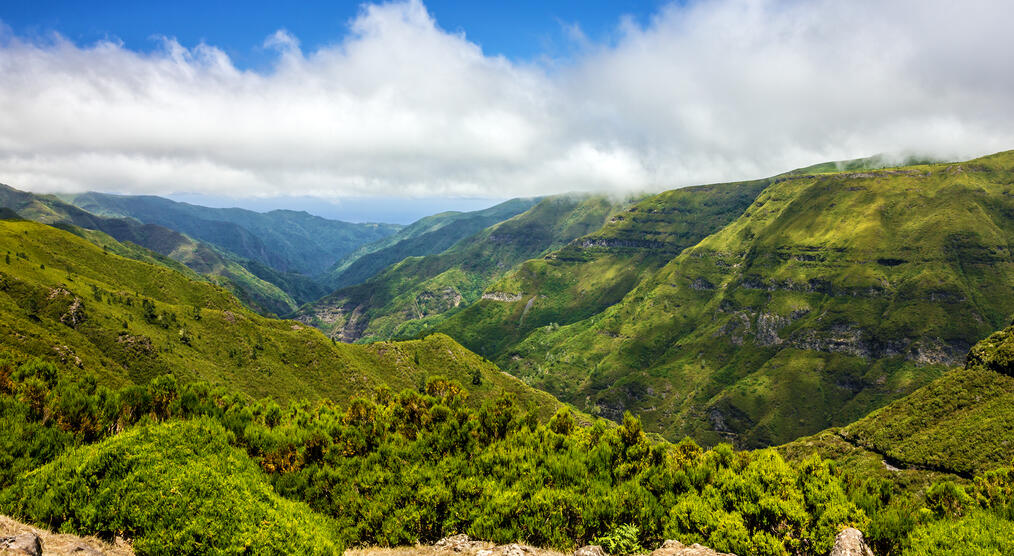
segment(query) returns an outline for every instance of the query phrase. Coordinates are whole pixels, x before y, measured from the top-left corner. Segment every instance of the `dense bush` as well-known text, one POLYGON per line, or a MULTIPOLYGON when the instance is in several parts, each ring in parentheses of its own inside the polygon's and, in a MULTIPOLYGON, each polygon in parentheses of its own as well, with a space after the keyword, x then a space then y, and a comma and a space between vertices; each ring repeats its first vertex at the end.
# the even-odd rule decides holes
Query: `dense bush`
POLYGON ((428 543, 457 532, 500 543, 518 541, 561 549, 596 541, 610 544, 616 553, 656 546, 669 538, 741 554, 826 554, 841 526, 863 528, 883 554, 931 549, 952 526, 973 536, 983 519, 1007 521, 1011 518, 1014 470, 992 472, 967 485, 945 483, 931 487, 923 498, 901 493, 889 480, 843 482, 833 463, 815 457, 790 465, 772 450, 737 452, 725 444, 707 452, 688 440, 677 444, 649 441, 638 420, 628 415, 619 427, 601 421, 581 427, 566 409, 544 424, 509 395, 487 400, 478 410, 465 405, 468 394, 458 383, 435 377, 415 390, 378 389, 372 399, 352 399, 346 405, 256 402, 199 384, 179 384, 170 376, 157 377, 148 384, 112 390, 37 362, 0 358, 0 505, 0 510, 70 531, 133 537, 139 553, 192 552, 257 546, 268 552, 326 552, 334 541, 347 546, 428 543))
POLYGON ((275 493, 255 464, 241 451, 228 445, 228 433, 214 419, 200 419, 137 427, 96 444, 75 449, 27 476, 0 496, 3 506, 14 513, 61 530, 93 533, 104 536, 123 535, 132 538, 138 553, 154 554, 235 553, 252 547, 262 553, 332 554, 340 552, 333 526, 327 518, 313 513, 305 504, 284 500, 275 493))

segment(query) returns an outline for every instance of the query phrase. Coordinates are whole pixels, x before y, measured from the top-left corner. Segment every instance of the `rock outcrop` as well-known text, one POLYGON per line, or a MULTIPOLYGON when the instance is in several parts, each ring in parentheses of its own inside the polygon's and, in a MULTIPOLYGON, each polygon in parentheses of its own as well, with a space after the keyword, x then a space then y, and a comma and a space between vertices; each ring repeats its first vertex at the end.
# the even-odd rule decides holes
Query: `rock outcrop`
POLYGON ((605 552, 601 546, 597 545, 589 545, 577 549, 574 553, 574 556, 607 556, 606 552, 605 552))
POLYGON ((862 532, 854 528, 845 528, 836 536, 835 543, 830 553, 830 556, 873 556, 873 552, 865 542, 862 532))
POLYGON ((32 532, 25 532, 13 536, 5 537, 0 537, 0 554, 38 556, 42 556, 42 543, 39 535, 32 532))
POLYGON ((83 537, 67 534, 58 534, 29 526, 4 516, 0 515, 0 556, 14 555, 51 556, 71 555, 78 556, 130 556, 134 554, 132 548, 121 539, 117 539, 116 544, 110 544, 91 537, 83 537))
POLYGON ((696 543, 691 545, 685 545, 679 541, 671 540, 667 540, 661 547, 652 552, 650 556, 735 556, 734 554, 722 553, 696 543))

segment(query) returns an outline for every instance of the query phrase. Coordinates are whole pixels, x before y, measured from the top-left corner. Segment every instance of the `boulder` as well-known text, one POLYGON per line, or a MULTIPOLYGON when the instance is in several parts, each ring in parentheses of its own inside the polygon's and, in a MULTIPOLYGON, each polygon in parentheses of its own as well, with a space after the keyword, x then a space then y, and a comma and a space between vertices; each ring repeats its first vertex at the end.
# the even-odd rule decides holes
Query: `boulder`
POLYGON ((477 552, 477 556, 529 556, 535 553, 535 548, 515 543, 514 544, 502 545, 494 547, 490 549, 481 550, 477 552))
POLYGON ((601 546, 597 545, 589 545, 577 549, 574 553, 574 556, 607 556, 606 552, 605 552, 601 546))
POLYGON ((679 541, 671 540, 667 540, 660 548, 652 552, 650 556, 735 556, 734 554, 722 553, 696 543, 692 545, 685 545, 679 541))
POLYGON ((458 534, 441 539, 435 543, 436 547, 455 552, 468 552, 484 546, 484 543, 472 540, 465 534, 458 534))
POLYGON ((42 542, 39 536, 32 532, 25 532, 9 537, 0 537, 0 553, 4 554, 38 556, 42 556, 42 542))
POLYGON ((830 553, 830 556, 873 556, 873 552, 865 542, 862 532, 854 528, 845 528, 836 535, 835 543, 830 553))

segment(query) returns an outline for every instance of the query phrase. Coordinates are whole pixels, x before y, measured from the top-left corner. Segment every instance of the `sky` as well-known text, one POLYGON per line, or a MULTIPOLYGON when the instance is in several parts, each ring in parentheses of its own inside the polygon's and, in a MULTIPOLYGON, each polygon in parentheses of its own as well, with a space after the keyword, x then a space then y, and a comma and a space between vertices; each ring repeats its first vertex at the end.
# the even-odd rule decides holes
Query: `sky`
POLYGON ((465 2, 412 0, 380 3, 52 2, 0 2, 0 182, 31 191, 107 191, 265 204, 271 199, 328 209, 353 206, 426 206, 438 199, 450 209, 514 197, 578 191, 625 193, 766 176, 814 163, 882 153, 960 159, 1014 148, 1014 5, 1010 1, 869 0, 690 0, 683 2, 465 2))

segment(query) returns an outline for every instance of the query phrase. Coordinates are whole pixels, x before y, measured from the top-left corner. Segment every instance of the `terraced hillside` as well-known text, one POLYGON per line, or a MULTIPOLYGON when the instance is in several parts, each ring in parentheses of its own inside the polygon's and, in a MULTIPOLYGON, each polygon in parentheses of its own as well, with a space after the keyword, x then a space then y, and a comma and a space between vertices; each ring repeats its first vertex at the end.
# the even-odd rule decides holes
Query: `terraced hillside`
POLYGON ((402 343, 379 343, 368 346, 336 344, 318 331, 295 322, 265 318, 248 310, 223 288, 195 279, 163 265, 131 260, 114 254, 117 246, 106 250, 66 231, 30 221, 0 220, 0 250, 5 256, 0 269, 0 347, 77 368, 110 385, 143 384, 160 375, 172 374, 182 381, 203 380, 255 398, 347 400, 353 394, 371 392, 376 386, 387 385, 395 389, 416 388, 430 375, 442 375, 473 385, 476 404, 489 395, 513 392, 548 416, 559 406, 549 395, 534 391, 443 335, 402 343))
POLYGON ((566 195, 546 198, 523 213, 493 225, 461 241, 439 254, 405 259, 359 285, 343 288, 316 302, 303 307, 295 315, 298 320, 319 327, 332 337, 345 342, 411 336, 422 333, 454 312, 478 300, 488 285, 516 264, 561 246, 602 226, 625 203, 602 196, 577 196, 566 195))
MULTIPOLYGON (((835 425, 844 425, 926 384, 961 362, 970 346, 1006 323, 1014 310, 1014 268, 1009 245, 1014 236, 1014 153, 1008 152, 964 163, 916 166, 872 171, 784 175, 774 180, 736 220, 677 256, 604 312, 570 325, 539 327, 516 347, 499 353, 495 360, 518 377, 587 409, 616 419, 628 408, 644 417, 647 428, 677 439, 687 434, 710 445, 726 438, 744 447, 776 444, 835 425)), ((519 291, 523 299, 534 299, 541 291, 519 291)), ((453 333, 470 343, 467 329, 453 333)))
POLYGON ((491 358, 498 358, 537 328, 570 324, 590 317, 618 302, 634 287, 686 248, 717 231, 740 215, 770 180, 683 188, 649 197, 612 216, 602 228, 576 239, 543 257, 524 261, 487 288, 481 299, 436 326, 436 330, 450 334, 472 350, 491 358))

